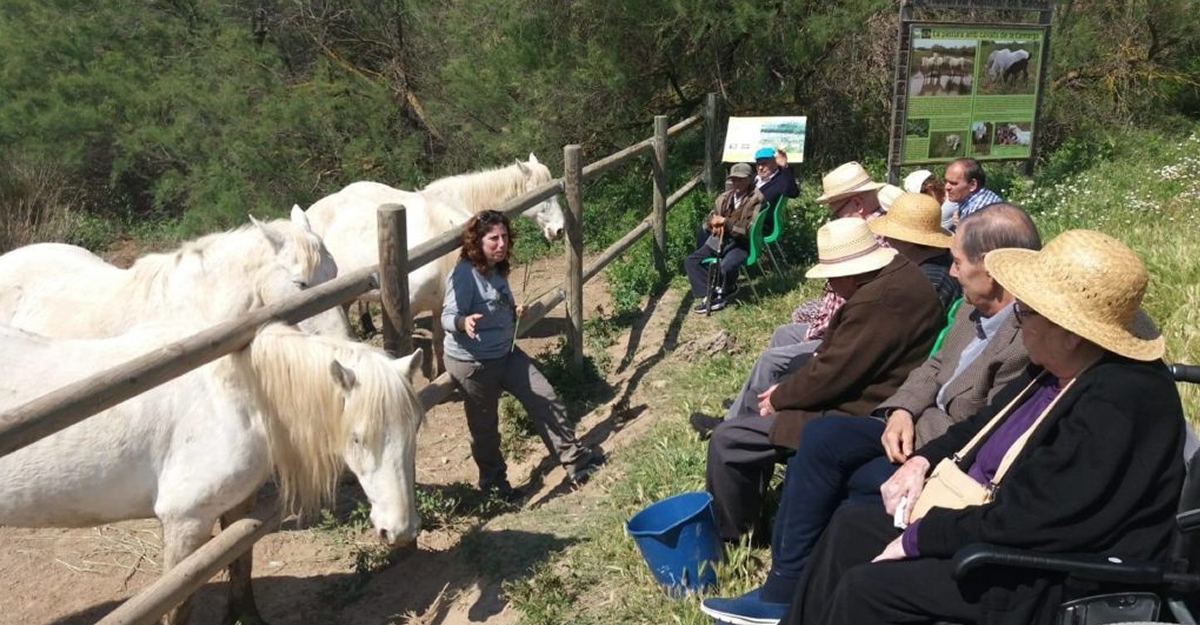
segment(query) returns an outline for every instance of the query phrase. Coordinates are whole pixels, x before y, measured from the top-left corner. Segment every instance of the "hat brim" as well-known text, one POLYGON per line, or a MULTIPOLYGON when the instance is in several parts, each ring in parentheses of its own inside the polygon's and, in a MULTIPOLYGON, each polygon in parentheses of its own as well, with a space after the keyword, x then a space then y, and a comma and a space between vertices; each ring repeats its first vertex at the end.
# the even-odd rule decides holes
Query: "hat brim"
POLYGON ((1074 298, 1046 280, 1039 272, 1036 263, 1037 251, 1024 249, 1004 248, 988 252, 984 259, 986 269, 1004 288, 1039 314, 1055 324, 1092 342, 1109 351, 1135 360, 1150 361, 1161 358, 1165 351, 1165 340, 1147 313, 1140 308, 1135 314, 1130 328, 1087 317, 1079 307, 1074 305, 1074 298))
POLYGON ((897 223, 886 214, 868 221, 868 225, 875 234, 886 237, 926 246, 948 249, 951 245, 952 237, 939 230, 939 232, 931 232, 916 230, 903 224, 897 223))
POLYGON ((881 247, 869 253, 846 261, 831 263, 821 262, 809 269, 804 276, 809 279, 842 277, 858 275, 883 268, 888 265, 897 254, 895 249, 881 247))
POLYGON ((910 174, 904 181, 903 187, 906 192, 915 193, 921 193, 921 188, 926 180, 933 175, 931 171, 924 171, 919 175, 910 174), (910 186, 914 187, 916 188, 910 188, 910 186))
POLYGON ((815 199, 815 203, 827 204, 842 198, 862 193, 877 191, 885 186, 886 183, 869 182, 869 183, 849 189, 831 193, 823 194, 815 199))

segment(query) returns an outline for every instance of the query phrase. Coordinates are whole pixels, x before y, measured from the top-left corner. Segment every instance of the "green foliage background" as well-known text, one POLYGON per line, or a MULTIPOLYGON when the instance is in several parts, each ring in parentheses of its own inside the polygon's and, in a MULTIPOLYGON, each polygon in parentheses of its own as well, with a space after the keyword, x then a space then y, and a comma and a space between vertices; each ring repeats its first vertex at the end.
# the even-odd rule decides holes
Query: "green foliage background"
MULTIPOLYGON (((886 142, 897 6, 882 0, 848 0, 841 2, 720 0, 519 0, 419 2, 412 0, 156 0, 95 0, 90 2, 13 0, 0 5, 0 163, 58 190, 39 196, 91 226, 56 236, 91 244, 149 222, 177 237, 244 223, 246 214, 281 215, 294 203, 304 206, 354 180, 372 179, 407 188, 453 173, 502 164, 533 151, 557 169, 561 145, 581 142, 589 161, 649 135, 652 115, 669 113, 675 121, 694 112, 707 92, 716 92, 729 114, 808 114, 810 121, 808 168, 881 154, 886 142)), ((1057 2, 1044 149, 1071 141, 1090 147, 1128 125, 1174 127, 1200 114, 1200 26, 1188 0, 1061 0, 1057 2)), ((647 207, 645 174, 628 173, 589 189, 605 212, 590 223, 602 230, 647 207)), ((26 178, 0 188, 28 187, 26 178)), ((0 193, 8 209, 12 193, 0 193)))

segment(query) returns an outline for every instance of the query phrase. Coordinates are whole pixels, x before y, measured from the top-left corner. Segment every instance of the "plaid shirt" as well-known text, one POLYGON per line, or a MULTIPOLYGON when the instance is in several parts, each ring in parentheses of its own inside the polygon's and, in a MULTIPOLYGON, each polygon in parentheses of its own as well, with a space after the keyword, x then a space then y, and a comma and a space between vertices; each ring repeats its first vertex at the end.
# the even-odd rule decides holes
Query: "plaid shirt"
MULTIPOLYGON (((845 302, 844 298, 834 292, 828 280, 824 286, 824 290, 820 302, 820 306, 811 321, 805 335, 805 341, 823 339, 832 317, 845 302)), ((876 235, 876 241, 881 247, 891 248, 884 237, 876 235)))

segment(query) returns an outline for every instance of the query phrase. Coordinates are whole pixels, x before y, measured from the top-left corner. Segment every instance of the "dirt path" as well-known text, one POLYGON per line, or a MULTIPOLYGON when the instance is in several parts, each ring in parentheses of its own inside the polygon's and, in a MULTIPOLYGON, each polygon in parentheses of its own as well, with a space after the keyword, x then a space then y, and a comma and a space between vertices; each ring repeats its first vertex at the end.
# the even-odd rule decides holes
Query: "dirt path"
MULTIPOLYGON (((415 547, 404 550, 389 567, 365 577, 356 576, 354 556, 371 538, 325 529, 284 529, 259 542, 255 550, 255 589, 263 616, 274 625, 333 623, 349 625, 407 623, 453 625, 484 622, 506 624, 517 618, 500 593, 500 581, 508 571, 482 571, 477 556, 461 537, 469 528, 423 530, 415 547)), ((65 530, 0 529, 0 625, 46 623, 78 625, 92 623, 158 576, 160 543, 156 521, 138 521, 91 529, 65 530)), ((640 434, 664 411, 652 409, 655 382, 642 383, 678 330, 682 317, 678 293, 670 292, 650 304, 645 316, 609 348, 611 398, 582 418, 577 430, 584 440, 611 452, 640 434)), ((419 485, 437 487, 475 481, 460 403, 454 401, 430 411, 420 433, 417 467, 419 485)), ((510 478, 519 485, 536 476, 526 510, 551 500, 584 501, 589 485, 576 492, 562 485, 562 469, 540 467, 546 452, 535 439, 528 452, 510 465, 510 478)), ((511 546, 513 567, 526 566, 557 545, 549 527, 546 534, 501 530, 511 546)), ((536 354, 558 342, 566 309, 560 305, 520 343, 529 354, 536 354)), ((219 577, 199 593, 193 623, 218 625, 224 612, 224 585, 219 577)), ((527 297, 537 297, 562 274, 560 259, 535 262, 527 284, 527 297)), ((585 306, 588 316, 610 311, 609 296, 600 278, 585 286, 585 306)), ((514 270, 513 288, 518 291, 524 282, 522 269, 514 270)), ((504 525, 503 517, 524 512, 520 510, 495 518, 489 525, 504 525)))

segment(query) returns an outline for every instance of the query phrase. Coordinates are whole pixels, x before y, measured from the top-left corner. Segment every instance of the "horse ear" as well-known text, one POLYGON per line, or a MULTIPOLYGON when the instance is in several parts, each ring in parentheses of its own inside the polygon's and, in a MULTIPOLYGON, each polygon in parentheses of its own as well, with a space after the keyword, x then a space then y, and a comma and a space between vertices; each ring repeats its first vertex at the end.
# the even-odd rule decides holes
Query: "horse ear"
POLYGON ((531 164, 538 164, 539 162, 537 158, 534 153, 530 152, 528 162, 531 164))
POLYGON ((531 168, 524 162, 517 160, 516 164, 520 172, 525 176, 529 176, 531 172, 531 168))
POLYGON ((343 366, 336 359, 331 362, 330 370, 333 377, 341 386, 344 391, 351 391, 357 384, 356 376, 353 371, 343 366))
POLYGON ((394 360, 394 365, 399 372, 411 382, 413 382, 417 372, 421 370, 424 358, 424 353, 422 349, 416 349, 413 353, 408 356, 394 360))
POLYGON ((284 241, 282 235, 266 224, 256 219, 253 215, 249 215, 251 222, 258 227, 262 234, 271 244, 274 250, 277 251, 282 248, 284 241))
POLYGON ((303 230, 308 233, 312 233, 313 231, 310 223, 305 212, 300 208, 298 204, 294 204, 291 210, 290 217, 292 222, 303 230))

